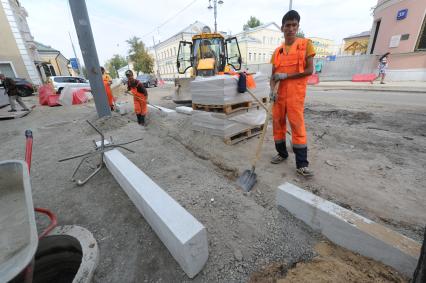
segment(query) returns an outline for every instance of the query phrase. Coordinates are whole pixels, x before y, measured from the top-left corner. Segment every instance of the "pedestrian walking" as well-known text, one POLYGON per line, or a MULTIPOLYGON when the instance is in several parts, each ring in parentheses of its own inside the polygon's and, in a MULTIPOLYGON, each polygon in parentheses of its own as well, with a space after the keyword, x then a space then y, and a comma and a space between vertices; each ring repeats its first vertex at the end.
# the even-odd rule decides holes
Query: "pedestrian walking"
POLYGON ((278 154, 272 158, 271 163, 276 164, 280 163, 287 159, 289 155, 286 148, 286 117, 290 123, 293 149, 296 161, 297 173, 303 176, 308 177, 313 176, 313 172, 308 167, 309 163, 307 157, 307 139, 304 118, 304 102, 306 94, 308 76, 312 75, 314 69, 313 60, 315 54, 315 50, 311 40, 297 37, 296 35, 299 28, 300 16, 297 11, 291 10, 283 16, 281 29, 284 34, 284 43, 276 49, 271 59, 272 62, 271 91, 270 99, 274 104, 272 109, 273 125, 273 131, 275 146, 278 154), (273 93, 276 83, 279 83, 277 94, 273 93))
POLYGON ((385 84, 384 80, 386 76, 386 70, 388 66, 389 61, 389 57, 390 53, 388 52, 382 56, 379 60, 378 71, 378 76, 370 82, 373 84, 375 80, 381 78, 380 84, 385 84))
POLYGON ((14 80, 11 78, 7 77, 3 74, 0 74, 0 81, 2 82, 0 85, 4 87, 6 92, 8 95, 9 100, 11 108, 12 109, 7 112, 16 112, 16 101, 22 107, 21 111, 29 111, 29 109, 25 104, 22 99, 19 95, 19 91, 14 80))

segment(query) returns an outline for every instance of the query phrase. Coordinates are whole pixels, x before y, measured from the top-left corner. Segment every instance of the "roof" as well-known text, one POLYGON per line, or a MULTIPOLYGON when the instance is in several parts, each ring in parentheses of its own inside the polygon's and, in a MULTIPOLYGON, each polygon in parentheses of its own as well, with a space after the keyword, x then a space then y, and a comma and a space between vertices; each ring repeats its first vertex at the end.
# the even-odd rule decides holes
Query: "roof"
POLYGON ((281 30, 279 26, 274 22, 269 22, 253 28, 250 28, 246 30, 236 34, 235 36, 245 33, 249 33, 264 29, 265 29, 271 26, 276 28, 279 32, 281 30))
POLYGON ((169 40, 176 37, 181 34, 185 33, 190 34, 194 34, 201 33, 202 30, 204 26, 208 26, 208 25, 199 21, 196 21, 192 24, 191 24, 172 36, 171 36, 165 40, 158 43, 154 45, 156 47, 163 44, 169 40))
POLYGON ((344 41, 346 39, 358 38, 363 37, 369 37, 370 35, 370 31, 365 31, 363 32, 362 32, 358 34, 352 35, 345 38, 344 37, 344 41))
POLYGON ((39 42, 36 42, 35 40, 35 44, 37 48, 37 51, 42 52, 61 52, 55 49, 50 46, 45 45, 39 42))

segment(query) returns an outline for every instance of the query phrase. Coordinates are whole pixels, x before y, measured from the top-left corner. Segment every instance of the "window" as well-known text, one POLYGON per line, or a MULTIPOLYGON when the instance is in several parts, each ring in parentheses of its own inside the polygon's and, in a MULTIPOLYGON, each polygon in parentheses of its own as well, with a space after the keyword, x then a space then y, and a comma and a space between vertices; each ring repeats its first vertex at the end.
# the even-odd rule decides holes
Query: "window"
POLYGON ((13 70, 12 65, 9 63, 0 63, 0 73, 4 74, 6 77, 15 78, 15 74, 13 70))
POLYGON ((174 47, 174 55, 178 54, 176 52, 176 47, 174 47))
POLYGON ((421 32, 420 32, 418 41, 417 50, 426 50, 426 17, 425 17, 422 28, 421 32))
POLYGON ((253 60, 256 61, 256 53, 254 53, 253 56, 253 60))
POLYGON ((253 60, 252 59, 252 53, 249 53, 249 61, 253 60))

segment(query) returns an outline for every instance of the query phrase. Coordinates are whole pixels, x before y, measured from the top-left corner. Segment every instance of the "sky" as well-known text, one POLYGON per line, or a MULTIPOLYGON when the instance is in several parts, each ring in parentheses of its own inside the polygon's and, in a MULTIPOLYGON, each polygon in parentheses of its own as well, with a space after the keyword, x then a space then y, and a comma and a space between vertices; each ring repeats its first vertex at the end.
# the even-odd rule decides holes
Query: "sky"
MULTIPOLYGON (((111 0, 86 0, 90 20, 100 63, 103 64, 116 53, 125 56, 129 53, 126 40, 133 36, 140 37, 148 47, 152 45, 154 41, 164 40, 198 20, 214 28, 214 19, 213 10, 206 9, 209 4, 208 0, 111 0)), ((372 9, 376 4, 378 0, 293 0, 293 9, 298 11, 301 16, 300 28, 304 31, 306 37, 320 37, 334 40, 336 44, 341 44, 343 38, 355 34, 372 29, 372 9)), ((19 0, 28 13, 27 21, 35 40, 58 50, 68 58, 74 57, 69 36, 69 32, 76 48, 78 58, 82 59, 77 37, 69 7, 68 0, 19 0)), ((234 34, 240 32, 250 16, 256 16, 262 23, 275 22, 280 25, 283 16, 289 8, 289 0, 223 0, 224 4, 218 5, 218 30, 234 34)))

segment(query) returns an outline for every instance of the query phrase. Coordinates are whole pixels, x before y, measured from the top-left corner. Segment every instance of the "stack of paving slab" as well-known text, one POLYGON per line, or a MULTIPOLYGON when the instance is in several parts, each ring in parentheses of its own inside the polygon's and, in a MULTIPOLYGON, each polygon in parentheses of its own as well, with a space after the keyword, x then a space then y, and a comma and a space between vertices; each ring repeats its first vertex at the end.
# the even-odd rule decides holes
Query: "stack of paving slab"
MULTIPOLYGON (((192 120, 192 129, 198 131, 211 135, 222 137, 226 142, 231 144, 260 133, 266 117, 266 112, 252 97, 249 93, 239 93, 237 90, 237 76, 222 75, 208 78, 198 77, 191 83, 191 92, 193 105, 192 120)), ((260 73, 253 75, 257 87, 251 90, 259 100, 266 102, 269 95, 269 82, 268 78, 260 73)))

